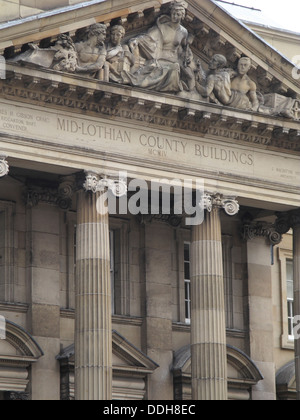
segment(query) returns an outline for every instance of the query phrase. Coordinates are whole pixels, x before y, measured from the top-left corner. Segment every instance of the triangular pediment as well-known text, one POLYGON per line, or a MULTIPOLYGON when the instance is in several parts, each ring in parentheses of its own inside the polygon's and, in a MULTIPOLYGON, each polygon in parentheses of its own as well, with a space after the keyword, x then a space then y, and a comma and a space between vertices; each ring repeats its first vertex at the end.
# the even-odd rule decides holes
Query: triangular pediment
MULTIPOLYGON (((194 38, 192 45, 193 53, 201 60, 205 68, 214 54, 223 54, 227 59, 229 67, 235 67, 240 56, 247 56, 251 58, 253 64, 250 74, 255 80, 260 88, 279 93, 295 93, 300 94, 300 86, 292 76, 293 65, 282 55, 274 49, 253 32, 238 21, 211 0, 188 0, 180 3, 186 3, 186 14, 182 24, 194 38)), ((124 39, 125 45, 128 40, 146 32, 157 23, 157 19, 163 15, 168 15, 172 4, 169 0, 161 1, 127 1, 125 8, 123 1, 112 2, 107 0, 96 2, 85 2, 76 5, 50 11, 26 18, 0 24, 0 51, 7 56, 16 55, 22 50, 26 50, 28 43, 34 43, 44 48, 52 45, 60 34, 67 33, 76 41, 75 34, 78 29, 85 28, 98 22, 111 27, 117 24, 123 25, 126 32, 124 39)))
POLYGON ((249 133, 245 140, 298 151, 300 86, 295 75, 295 67, 287 59, 211 0, 139 1, 132 0, 128 2, 107 0, 96 2, 86 2, 21 20, 0 25, 0 50, 6 59, 6 80, 2 82, 2 90, 6 97, 21 95, 19 87, 29 101, 59 105, 82 109, 111 116, 135 119, 180 130, 185 129, 206 133, 206 124, 249 133), (179 25, 172 21, 172 10, 183 11, 179 25), (114 40, 112 33, 118 26, 120 41, 114 40), (240 70, 239 63, 241 58, 247 68, 246 73, 240 70), (90 39, 98 37, 98 44, 90 46, 90 39), (218 60, 217 69, 211 64, 214 59, 218 60), (52 96, 34 95, 38 91, 52 96), (106 36, 102 34, 102 42, 99 37, 101 31, 106 31, 106 36), (292 143, 286 146, 286 139, 292 143), (250 136, 257 133, 259 137, 250 136))
MULTIPOLYGON (((140 350, 130 342, 123 336, 114 329, 112 332, 112 348, 113 366, 114 372, 121 371, 130 371, 133 369, 136 373, 141 374, 151 373, 158 368, 157 364, 140 350)), ((71 364, 74 364, 75 360, 75 350, 74 343, 63 350, 56 358, 60 361, 66 361, 71 364)))

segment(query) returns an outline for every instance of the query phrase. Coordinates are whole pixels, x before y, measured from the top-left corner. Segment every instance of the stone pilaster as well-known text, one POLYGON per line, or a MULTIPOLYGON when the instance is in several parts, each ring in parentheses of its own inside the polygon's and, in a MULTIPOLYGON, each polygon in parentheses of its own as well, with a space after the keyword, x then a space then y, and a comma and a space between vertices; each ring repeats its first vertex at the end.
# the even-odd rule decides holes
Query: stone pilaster
POLYGON ((191 253, 192 251, 191 296, 192 300, 191 307, 191 346, 192 368, 192 399, 197 400, 227 400, 227 363, 226 340, 225 309, 223 275, 220 209, 223 208, 227 214, 233 215, 237 213, 239 209, 237 202, 231 199, 225 199, 220 195, 210 196, 205 194, 204 207, 207 209, 204 222, 200 225, 193 227, 191 253))
MULTIPOLYGON (((77 400, 112 400, 112 336, 111 303, 110 258, 109 235, 109 219, 106 202, 103 198, 107 188, 111 188, 115 195, 120 196, 120 190, 115 182, 110 183, 107 179, 102 179, 96 174, 88 173, 86 179, 83 190, 78 193, 77 214, 76 278, 76 310, 75 333, 75 396, 77 400)), ((127 186, 123 186, 125 192, 127 186)))

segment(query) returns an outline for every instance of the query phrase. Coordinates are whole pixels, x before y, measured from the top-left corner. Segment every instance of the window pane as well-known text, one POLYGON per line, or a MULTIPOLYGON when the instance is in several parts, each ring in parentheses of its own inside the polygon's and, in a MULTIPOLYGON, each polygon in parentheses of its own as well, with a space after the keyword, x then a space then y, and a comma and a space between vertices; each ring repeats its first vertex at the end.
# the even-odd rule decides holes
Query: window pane
POLYGON ((286 263, 286 269, 287 281, 293 281, 293 261, 291 260, 287 260, 286 263))
POLYGON ((190 261, 190 244, 184 244, 184 261, 190 261))
POLYGON ((287 298, 291 300, 293 300, 293 282, 291 281, 287 281, 287 298))
POLYGON ((190 263, 185 263, 184 265, 184 269, 185 275, 184 273, 185 279, 190 279, 190 263))

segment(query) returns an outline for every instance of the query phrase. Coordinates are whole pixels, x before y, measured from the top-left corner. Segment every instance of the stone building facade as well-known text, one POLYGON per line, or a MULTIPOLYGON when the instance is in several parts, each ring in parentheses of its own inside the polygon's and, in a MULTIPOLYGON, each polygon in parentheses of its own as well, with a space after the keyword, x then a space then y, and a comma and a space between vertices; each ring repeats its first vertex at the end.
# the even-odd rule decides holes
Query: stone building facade
POLYGON ((0 94, 0 399, 99 400, 220 400, 297 399, 300 389, 299 342, 292 318, 300 314, 299 277, 300 230, 299 169, 299 88, 293 64, 210 0, 167 1, 163 0, 107 0, 58 5, 64 8, 40 13, 37 18, 19 16, 0 25, 1 80, 0 94))

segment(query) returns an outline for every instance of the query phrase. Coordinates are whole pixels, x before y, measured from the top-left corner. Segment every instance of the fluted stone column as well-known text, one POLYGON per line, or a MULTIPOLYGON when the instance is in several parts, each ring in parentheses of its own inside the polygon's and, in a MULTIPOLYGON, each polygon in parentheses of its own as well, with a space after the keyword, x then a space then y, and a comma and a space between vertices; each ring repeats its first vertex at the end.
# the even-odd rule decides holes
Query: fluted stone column
POLYGON ((75 333, 75 396, 77 400, 112 400, 112 336, 111 303, 110 258, 109 233, 109 218, 105 200, 101 199, 109 187, 114 192, 118 183, 101 178, 97 175, 89 173, 84 184, 84 189, 78 193, 77 216, 76 278, 76 310, 75 333))
POLYGON ((227 214, 235 215, 240 208, 234 199, 224 199, 220 194, 213 197, 207 196, 205 205, 206 211, 204 223, 193 227, 191 252, 192 257, 191 290, 191 349, 192 371, 192 399, 197 400, 227 400, 227 362, 226 339, 225 309, 223 275, 220 209, 224 208, 227 214))

